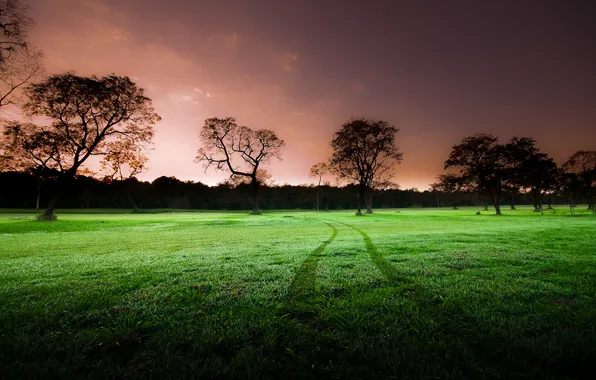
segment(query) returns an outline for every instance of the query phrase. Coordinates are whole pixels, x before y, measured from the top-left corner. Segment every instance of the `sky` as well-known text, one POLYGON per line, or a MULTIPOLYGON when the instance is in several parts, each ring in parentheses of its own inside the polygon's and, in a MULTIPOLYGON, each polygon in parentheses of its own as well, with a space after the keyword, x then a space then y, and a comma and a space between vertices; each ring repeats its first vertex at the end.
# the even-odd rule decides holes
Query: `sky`
POLYGON ((277 183, 301 184, 315 181, 307 175, 311 166, 330 157, 332 134, 353 116, 386 120, 400 129, 395 139, 405 157, 395 171, 395 181, 405 188, 426 189, 440 172, 452 146, 473 133, 493 133, 505 141, 514 136, 534 136, 540 148, 561 163, 577 150, 596 149, 596 22, 596 8, 592 1, 474 0, 361 1, 333 0, 26 0, 36 24, 30 31, 30 40, 44 51, 46 70, 50 74, 74 70, 78 75, 126 75, 145 88, 162 120, 156 127, 155 148, 150 152, 149 170, 139 177, 148 181, 163 175, 214 185, 228 176, 193 162, 200 144, 198 133, 206 118, 234 116, 238 123, 255 129, 268 128, 286 141, 282 160, 266 166, 277 183))

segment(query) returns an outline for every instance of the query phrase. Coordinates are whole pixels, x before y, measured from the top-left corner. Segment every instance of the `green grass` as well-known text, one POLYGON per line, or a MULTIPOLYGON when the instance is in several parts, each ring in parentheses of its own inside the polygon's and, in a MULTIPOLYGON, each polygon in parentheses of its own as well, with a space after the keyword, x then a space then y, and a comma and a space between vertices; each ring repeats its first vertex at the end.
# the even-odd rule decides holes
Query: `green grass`
POLYGON ((592 378, 596 352, 596 217, 578 208, 582 215, 572 216, 562 207, 543 216, 528 209, 506 210, 504 216, 474 215, 476 209, 381 210, 369 216, 355 217, 352 212, 278 212, 255 216, 239 213, 186 212, 149 214, 58 212, 59 222, 34 222, 34 214, 11 209, 0 214, 0 373, 2 378, 293 378, 384 378, 557 379, 592 378))

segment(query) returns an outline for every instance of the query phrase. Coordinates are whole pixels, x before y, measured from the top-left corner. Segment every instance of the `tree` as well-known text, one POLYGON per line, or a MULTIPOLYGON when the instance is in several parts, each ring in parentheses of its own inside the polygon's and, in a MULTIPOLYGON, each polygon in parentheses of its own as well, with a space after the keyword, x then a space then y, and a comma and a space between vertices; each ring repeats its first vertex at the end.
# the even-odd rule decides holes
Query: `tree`
POLYGON ((439 194, 441 193, 440 187, 440 183, 439 182, 435 182, 430 184, 429 191, 430 192, 434 194, 435 194, 437 205, 438 208, 441 207, 441 203, 439 194))
MULTIPOLYGON (((69 73, 52 76, 39 83, 30 85, 25 89, 29 100, 23 105, 27 115, 47 117, 52 123, 42 126, 30 123, 10 122, 4 130, 2 143, 0 145, 1 155, 13 170, 36 172, 45 177, 56 177, 63 188, 69 188, 65 184, 86 169, 85 165, 90 157, 102 157, 109 160, 115 149, 135 149, 146 144, 150 144, 154 135, 153 125, 159 121, 160 117, 153 109, 151 99, 145 96, 144 91, 128 78, 112 75, 101 77, 82 77, 69 73)), ((54 211, 60 192, 53 194, 42 219, 55 220, 54 211)), ((125 156, 131 152, 120 152, 125 156)))
MULTIPOLYGON (((375 181, 385 181, 393 176, 392 169, 402 161, 402 155, 395 143, 395 135, 399 130, 394 126, 383 120, 372 120, 361 118, 353 118, 344 124, 334 135, 331 145, 333 149, 333 153, 329 163, 332 172, 341 180, 346 180, 357 184, 357 210, 356 215, 362 215, 363 203, 366 197, 370 197, 375 181)), ((367 202, 367 213, 372 213, 372 202, 367 202)))
POLYGON ((541 153, 535 145, 535 139, 526 137, 519 138, 515 137, 506 145, 507 159, 511 164, 509 169, 511 178, 509 186, 510 190, 518 191, 522 191, 528 194, 536 211, 542 211, 542 197, 546 192, 554 190, 556 188, 558 177, 558 169, 554 160, 544 153, 541 153))
POLYGON ((323 162, 319 162, 311 167, 309 173, 310 177, 318 177, 318 183, 316 189, 316 210, 319 211, 320 209, 320 199, 319 192, 321 185, 323 176, 325 176, 330 170, 328 164, 323 162))
POLYGON ((477 134, 463 139, 461 143, 454 146, 445 164, 445 169, 454 168, 459 168, 458 179, 463 186, 465 190, 472 190, 488 196, 494 207, 497 215, 501 215, 500 204, 500 199, 503 188, 508 184, 507 158, 506 151, 503 145, 498 144, 497 138, 490 134, 477 134))
POLYGON ((580 182, 582 191, 588 203, 588 208, 595 212, 596 212, 596 207, 594 201, 596 182, 596 151, 582 151, 584 150, 575 152, 563 165, 563 169, 565 172, 575 174, 580 182))
POLYGON ((254 130, 244 126, 237 125, 235 118, 228 117, 226 118, 210 118, 205 121, 200 133, 200 138, 204 146, 199 149, 196 161, 204 163, 205 172, 213 165, 216 170, 227 171, 234 180, 240 177, 249 178, 252 190, 253 214, 260 214, 258 199, 260 182, 258 177, 260 166, 267 163, 273 158, 281 159, 281 148, 285 147, 285 142, 277 137, 273 131, 266 129, 254 130))
POLYGON ((29 82, 42 74, 43 70, 41 62, 42 53, 35 48, 29 43, 27 29, 34 22, 26 15, 27 7, 16 0, 0 0, 0 107, 19 103, 19 90, 29 82))
POLYGON ((117 140, 107 143, 106 152, 101 162, 102 170, 105 174, 104 181, 112 184, 119 188, 119 193, 124 193, 136 212, 139 208, 131 195, 138 181, 135 177, 147 169, 148 158, 145 153, 146 147, 140 143, 134 144, 129 140, 117 140))
POLYGON ((577 174, 563 171, 560 171, 559 175, 558 188, 559 195, 567 201, 569 205, 571 215, 575 215, 575 201, 578 199, 578 195, 582 192, 582 182, 580 178, 577 174))
MULTIPOLYGON (((456 193, 462 190, 463 185, 462 184, 459 176, 455 174, 451 173, 443 174, 437 177, 437 182, 433 183, 430 187, 436 192, 440 192, 448 194, 452 196, 456 193)), ((454 201, 452 208, 456 211, 457 207, 454 201)), ((437 203, 438 201, 438 193, 437 195, 437 203)))

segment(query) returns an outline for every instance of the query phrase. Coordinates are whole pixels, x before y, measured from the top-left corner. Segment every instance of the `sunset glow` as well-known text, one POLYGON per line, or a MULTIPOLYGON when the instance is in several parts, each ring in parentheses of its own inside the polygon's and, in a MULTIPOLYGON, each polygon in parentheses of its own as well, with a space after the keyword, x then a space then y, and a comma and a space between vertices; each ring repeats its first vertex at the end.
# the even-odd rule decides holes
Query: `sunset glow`
POLYGON ((593 11, 561 2, 544 2, 539 9, 533 2, 462 2, 456 4, 405 2, 378 2, 364 11, 356 2, 333 1, 319 2, 244 1, 74 0, 29 0, 30 14, 37 24, 31 29, 31 40, 44 51, 47 73, 57 73, 73 70, 80 75, 128 75, 146 90, 163 119, 156 127, 155 149, 150 153, 149 171, 139 177, 147 181, 163 175, 214 185, 228 175, 205 170, 193 161, 199 146, 198 131, 206 118, 233 116, 246 127, 273 129, 286 143, 283 161, 272 163, 269 168, 277 184, 313 183, 307 172, 314 163, 328 159, 332 134, 352 115, 387 120, 401 129, 396 140, 405 156, 397 170, 395 179, 403 188, 416 187, 423 191, 443 169, 443 163, 452 145, 468 134, 483 132, 493 133, 505 140, 516 134, 536 137, 539 147, 561 163, 578 149, 592 149, 596 136, 596 88, 593 11))

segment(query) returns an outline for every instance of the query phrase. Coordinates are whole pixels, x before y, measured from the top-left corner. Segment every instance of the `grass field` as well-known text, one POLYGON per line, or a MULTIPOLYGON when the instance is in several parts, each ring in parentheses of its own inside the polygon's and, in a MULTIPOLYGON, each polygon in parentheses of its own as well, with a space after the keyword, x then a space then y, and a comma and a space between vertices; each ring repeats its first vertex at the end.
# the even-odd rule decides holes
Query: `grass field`
POLYGON ((222 213, 194 212, 149 214, 59 213, 59 222, 34 223, 32 215, 13 210, 0 213, 0 366, 2 378, 113 378, 136 377, 171 378, 381 378, 557 379, 592 378, 596 364, 596 217, 587 213, 572 217, 563 206, 542 216, 527 209, 505 212, 505 216, 474 215, 476 209, 384 210, 359 218, 351 212, 274 212, 256 216, 230 212, 222 213))

